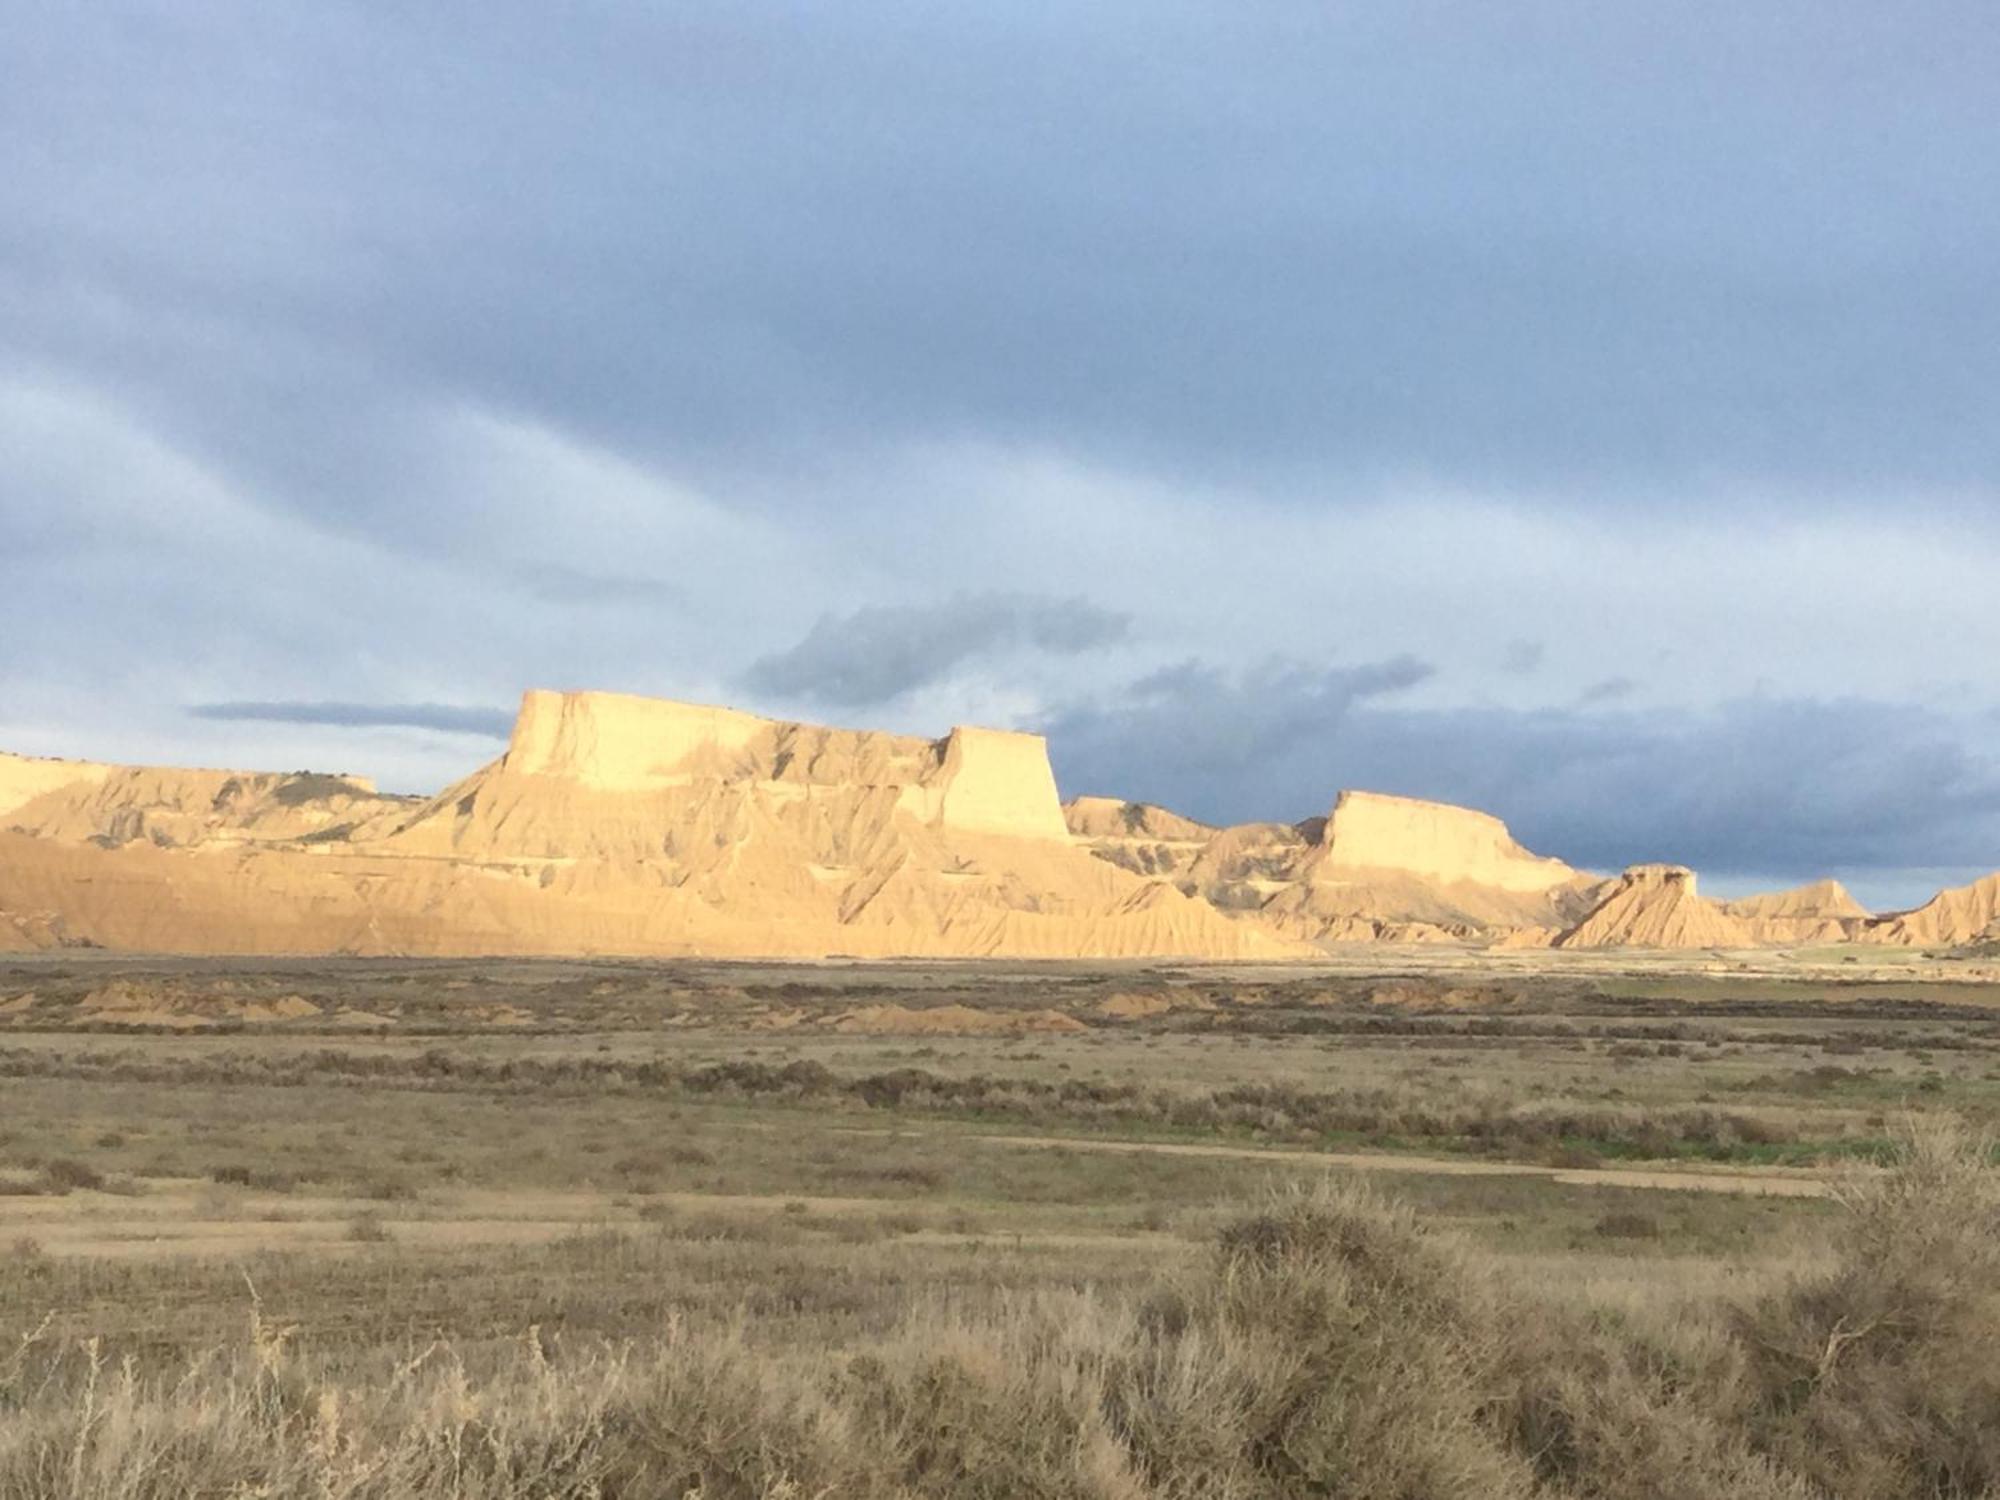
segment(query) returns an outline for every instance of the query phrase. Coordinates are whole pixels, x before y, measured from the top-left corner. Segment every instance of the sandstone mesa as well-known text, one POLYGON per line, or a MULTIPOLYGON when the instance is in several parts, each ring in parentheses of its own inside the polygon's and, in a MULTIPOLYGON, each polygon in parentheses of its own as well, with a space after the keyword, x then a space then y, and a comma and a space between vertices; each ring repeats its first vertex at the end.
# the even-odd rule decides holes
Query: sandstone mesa
POLYGON ((1501 949, 1741 948, 1856 943, 1950 949, 2000 938, 2000 873, 1904 913, 1873 917, 1834 881, 1728 903, 1705 899, 1687 868, 1645 864, 1606 879, 1526 850, 1488 813, 1403 797, 1343 790, 1323 818, 1214 828, 1158 807, 1089 795, 1061 803, 1043 740, 1031 734, 960 726, 939 740, 778 721, 732 710, 609 693, 528 691, 504 754, 433 798, 386 796, 361 777, 154 768, 0 755, 0 951, 92 947, 168 953, 432 955, 690 955, 736 957, 1310 958, 1341 942, 1440 943, 1501 949))

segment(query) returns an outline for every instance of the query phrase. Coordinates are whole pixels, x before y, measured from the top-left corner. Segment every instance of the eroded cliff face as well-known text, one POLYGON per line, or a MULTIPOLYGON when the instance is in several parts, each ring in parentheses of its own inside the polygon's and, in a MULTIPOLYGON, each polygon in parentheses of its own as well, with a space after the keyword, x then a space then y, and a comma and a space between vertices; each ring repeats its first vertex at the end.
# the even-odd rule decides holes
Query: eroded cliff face
POLYGON ((1876 916, 1870 913, 1836 880, 1821 881, 1790 890, 1724 903, 1722 910, 1746 923, 1757 946, 1857 943, 1946 950, 1986 945, 2000 937, 2000 872, 1964 886, 1943 890, 1916 909, 1876 916))
POLYGON ((0 819, 52 792, 79 785, 99 783, 116 768, 106 764, 62 759, 27 757, 0 752, 0 819))
POLYGON ((1946 890, 1915 910, 1878 919, 1864 933, 1866 939, 1901 946, 1926 947, 1952 947, 1988 942, 2000 937, 2000 872, 1965 886, 1946 890))
POLYGON ((594 791, 632 793, 763 783, 851 794, 894 790, 899 808, 931 826, 966 832, 1067 842, 1068 834, 1043 738, 1029 734, 960 726, 939 741, 765 719, 730 709, 605 693, 531 691, 525 695, 508 750, 494 769, 496 776, 550 778, 594 791))
POLYGON ((1782 891, 1762 894, 1723 903, 1724 909, 1737 916, 1754 919, 1791 919, 1817 921, 1866 921, 1871 915, 1839 881, 1829 879, 1782 891))
POLYGON ((1576 880, 1577 872, 1559 860, 1534 855, 1514 840, 1504 822, 1489 814, 1451 805, 1363 791, 1344 791, 1339 795, 1322 834, 1323 853, 1315 868, 1320 877, 1337 879, 1352 871, 1393 872, 1447 885, 1465 883, 1509 892, 1542 893, 1576 880))
POLYGON ((526 694, 508 750, 500 759, 445 792, 391 833, 397 849, 487 859, 593 859, 653 865, 699 862, 703 848, 728 849, 733 862, 760 845, 782 844, 800 865, 845 868, 886 858, 897 841, 931 836, 1036 841, 1069 851, 1070 842, 1042 738, 1029 734, 960 727, 938 740, 771 720, 731 710, 609 694, 532 692, 526 694))
POLYGON ((1220 830, 1156 806, 1106 797, 1086 796, 1072 799, 1062 806, 1068 831, 1099 857, 1140 875, 1168 880, 1192 893, 1194 886, 1183 884, 1183 878, 1220 830))
POLYGON ((1268 933, 1230 923, 1203 902, 1093 859, 1069 837, 1042 740, 1029 734, 961 728, 937 740, 774 721, 730 710, 609 694, 529 692, 504 755, 433 799, 382 799, 342 779, 110 768, 102 778, 63 777, 4 824, 18 835, 0 843, 0 935, 13 945, 76 941, 180 951, 671 953, 742 955, 1282 956, 1293 949, 1268 933))
POLYGON ((1067 845, 1070 838, 1047 753, 1046 741, 1040 735, 958 726, 946 739, 935 784, 937 792, 936 824, 946 830, 1047 840, 1067 845))
POLYGON ((753 773, 761 749, 763 769, 769 770, 777 724, 736 710, 614 693, 531 690, 524 694, 501 770, 513 776, 548 776, 600 791, 635 792, 687 785, 697 779, 721 779, 753 773))
POLYGON ((1251 921, 1291 939, 1315 943, 1485 941, 1528 927, 1565 928, 1587 908, 1595 879, 1522 848, 1499 819, 1470 809, 1363 791, 1341 792, 1329 816, 1292 824, 1259 823, 1216 830, 1153 807, 1079 800, 1070 807, 1070 825, 1102 858, 1167 880, 1239 920, 1251 921))
POLYGON ((1825 880, 1794 888, 1720 903, 1723 913, 1745 922, 1759 945, 1788 945, 1839 943, 1859 940, 1874 920, 1838 880, 1825 880))
POLYGON ((177 952, 620 954, 1274 958, 1311 955, 1342 942, 1457 943, 1501 947, 1740 947, 1844 940, 1944 947, 1989 941, 2000 931, 2000 875, 1946 893, 1914 912, 1872 919, 1834 882, 1719 905, 1702 897, 1691 870, 1639 865, 1608 881, 1523 849, 1498 818, 1469 809, 1367 792, 1343 792, 1325 818, 1213 828, 1157 807, 1089 797, 1061 807, 1043 741, 1030 734, 962 727, 936 739, 771 720, 733 710, 615 694, 528 692, 504 755, 433 798, 384 797, 360 777, 127 767, 0 755, 0 950, 83 944, 177 952))
POLYGON ((1751 926, 1699 895, 1696 873, 1682 865, 1650 864, 1631 867, 1605 887, 1597 905, 1575 926, 1555 940, 1556 948, 1638 947, 1645 948, 1743 948, 1757 945, 1751 926))
POLYGON ((309 773, 261 773, 116 765, 63 761, 28 761, 0 755, 0 828, 45 839, 116 847, 142 841, 166 848, 298 842, 336 829, 343 839, 365 824, 379 824, 419 799, 382 797, 365 778, 309 773))

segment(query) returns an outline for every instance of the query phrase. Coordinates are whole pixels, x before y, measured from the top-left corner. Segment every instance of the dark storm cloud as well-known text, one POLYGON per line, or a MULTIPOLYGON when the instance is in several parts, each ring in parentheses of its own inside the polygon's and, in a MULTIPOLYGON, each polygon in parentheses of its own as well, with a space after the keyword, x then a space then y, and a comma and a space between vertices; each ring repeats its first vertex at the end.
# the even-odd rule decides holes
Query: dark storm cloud
POLYGON ((797 644, 754 662, 743 675, 742 684, 753 692, 832 706, 849 707, 879 704, 939 680, 973 658, 1020 648, 1071 656, 1116 643, 1126 635, 1129 618, 1077 599, 1051 599, 1028 595, 988 594, 924 606, 870 606, 844 616, 823 616, 797 644))
POLYGON ((1608 868, 1665 858, 1717 873, 1819 875, 1836 868, 2000 865, 2000 746, 1952 719, 1907 705, 1859 700, 1747 698, 1711 710, 1634 713, 1419 708, 1396 704, 1387 693, 1422 674, 1384 665, 1319 671, 1271 665, 1241 676, 1192 665, 1142 680, 1121 697, 1057 712, 1045 725, 1065 792, 1105 791, 1161 803, 1209 821, 1292 820, 1325 810, 1337 788, 1356 787, 1459 803, 1501 814, 1525 843, 1583 866, 1608 868))
POLYGON ((1927 6, 1923 20, 1864 3, 1330 7, 905 7, 593 6, 580 15, 519 3, 398 10, 107 3, 17 26, 0 67, 0 127, 17 146, 0 192, 0 334, 14 358, 63 367, 146 407, 256 492, 405 546, 453 544, 452 497, 424 484, 412 410, 466 399, 717 475, 962 433, 1060 447, 1129 466, 1277 481, 1415 470, 1483 484, 1595 479, 1646 492, 1693 474, 1851 487, 1868 479, 1988 484, 2000 455, 2000 121, 1992 96, 2000 34, 1977 3, 1927 6))
POLYGON ((2000 866, 2000 747, 1950 718, 1907 705, 1863 700, 1752 698, 1725 703, 1714 710, 1615 714, 1445 712, 1376 716, 1354 723, 1343 749, 1354 777, 1398 783, 1392 791, 1430 785, 1433 794, 1506 812, 1519 835, 1581 863, 1607 867, 1661 857, 1715 872, 1779 872, 1803 877, 1838 867, 2000 866))
POLYGON ((195 705, 187 711, 196 718, 232 722, 259 722, 353 728, 396 727, 419 728, 449 733, 504 738, 510 734, 515 715, 510 711, 425 703, 401 704, 372 704, 341 702, 225 702, 195 705))
POLYGON ((1412 687, 1433 675, 1429 664, 1407 656, 1362 665, 1321 669, 1275 659, 1238 675, 1194 661, 1152 673, 1121 691, 1057 709, 1038 726, 1049 738, 1052 763, 1064 794, 1115 795, 1158 803, 1212 822, 1295 819, 1322 810, 1336 788, 1338 740, 1343 726, 1368 701, 1412 687))

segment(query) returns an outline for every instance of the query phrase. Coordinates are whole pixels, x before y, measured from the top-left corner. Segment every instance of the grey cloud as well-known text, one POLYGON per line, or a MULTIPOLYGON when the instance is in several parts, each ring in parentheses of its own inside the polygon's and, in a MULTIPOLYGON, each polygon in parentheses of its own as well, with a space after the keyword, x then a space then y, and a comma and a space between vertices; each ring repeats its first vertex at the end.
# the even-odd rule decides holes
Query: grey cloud
MULTIPOLYGON (((594 7, 585 21, 521 3, 397 10, 292 5, 135 7, 112 1, 74 25, 35 27, 0 62, 0 130, 29 145, 0 185, 0 340, 16 359, 71 370, 149 410, 253 492, 409 546, 460 535, 447 521, 402 542, 390 522, 453 503, 423 486, 408 413, 463 398, 711 473, 811 474, 821 457, 964 434, 1064 448, 1112 466, 1273 482, 1418 469, 1487 486, 1581 479, 1585 495, 1722 473, 1790 480, 1803 497, 1868 478, 1987 488, 2000 458, 2000 284, 1988 248, 2000 230, 1994 34, 1976 3, 1930 6, 1923 21, 1840 0, 1589 15, 1554 0, 1438 25, 1422 6, 1276 11, 1191 5, 910 9, 870 0, 774 18, 721 3, 594 7)), ((813 484, 743 487, 806 507, 813 484)))
POLYGON ((2000 745, 1974 714, 1963 721, 1910 705, 1862 700, 1748 698, 1701 711, 1602 712, 1416 708, 1384 700, 1388 689, 1413 676, 1383 666, 1315 672, 1271 668, 1241 677, 1193 665, 1140 681, 1120 699, 1059 710, 1045 725, 1064 792, 1102 792, 1161 802, 1210 821, 1289 820, 1324 810, 1337 788, 1358 787, 1464 804, 1498 814, 1532 847, 1596 869, 1667 858, 1713 872, 1807 877, 1842 871, 2000 867, 2000 745))
POLYGON ((963 597, 931 606, 868 606, 845 616, 823 616, 796 645, 756 660, 742 676, 742 685, 756 693, 842 707, 875 705, 939 680, 974 658, 1021 647, 1069 657, 1119 642, 1127 633, 1129 618, 1078 599, 1052 599, 1033 595, 997 593, 963 597))
POLYGON ((541 564, 517 570, 516 579, 523 589, 541 602, 564 606, 671 605, 684 601, 685 591, 669 581, 648 576, 598 573, 556 564, 541 564))
POLYGON ((333 702, 243 701, 194 705, 187 711, 196 718, 220 721, 244 721, 354 728, 393 727, 419 728, 448 733, 500 738, 509 736, 515 715, 509 711, 427 703, 387 704, 333 702))
POLYGON ((1627 698, 1638 690, 1639 684, 1629 677, 1617 676, 1595 682, 1584 688, 1577 700, 1580 707, 1613 702, 1627 698))
POLYGON ((1368 702, 1420 684, 1434 673, 1430 664, 1407 656, 1351 667, 1316 668, 1277 658, 1238 674, 1193 661, 1150 674, 1118 693, 1060 707, 1037 725, 1049 738, 1052 762, 1064 793, 1116 795, 1162 804, 1213 822, 1295 819, 1322 810, 1339 784, 1338 746, 1343 725, 1368 702))
POLYGON ((1530 675, 1540 668, 1546 658, 1546 645, 1543 641, 1523 638, 1509 642, 1503 650, 1501 658, 1501 670, 1511 675, 1530 675))
POLYGON ((1523 838, 1580 863, 1610 868, 1639 859, 1671 858, 1710 871, 1812 875, 1838 870, 1895 869, 1926 865, 2000 867, 2000 747, 1965 723, 1916 706, 1854 699, 1749 698, 1705 711, 1511 714, 1469 710, 1371 716, 1352 725, 1343 750, 1355 775, 1398 781, 1396 789, 1472 802, 1507 816, 1523 838))

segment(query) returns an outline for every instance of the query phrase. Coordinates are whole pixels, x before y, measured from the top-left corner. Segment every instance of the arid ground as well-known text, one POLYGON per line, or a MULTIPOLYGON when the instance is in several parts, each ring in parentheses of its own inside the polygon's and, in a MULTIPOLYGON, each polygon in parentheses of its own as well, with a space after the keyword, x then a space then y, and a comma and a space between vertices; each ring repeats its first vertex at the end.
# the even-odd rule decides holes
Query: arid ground
POLYGON ((2000 986, 1926 970, 1781 963, 1703 974, 1678 961, 1496 962, 1374 952, 1345 967, 153 960, 95 955, 6 959, 0 983, 0 1496, 226 1494, 1508 1494, 1975 1495, 2000 1479, 2000 1375, 1951 1365, 1994 1304, 1965 1304, 1921 1351, 1923 1310, 1845 1307, 1838 1289, 1892 1284, 1891 1262, 1964 1275, 1949 1236, 2000 1227, 1977 1133, 2000 1117, 2000 986), (1926 1171, 1945 1240, 1918 1255, 1867 1235, 1925 1219, 1907 1196, 1926 1171), (1369 1402, 1394 1398, 1423 1433, 1388 1449, 1369 1402), (1898 1388, 1881 1361, 1921 1362, 1923 1389, 1898 1388), (1274 1277, 1271 1306, 1243 1305, 1256 1276, 1274 1277))

